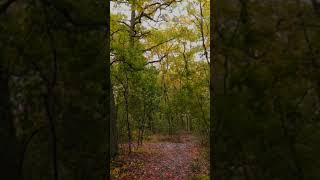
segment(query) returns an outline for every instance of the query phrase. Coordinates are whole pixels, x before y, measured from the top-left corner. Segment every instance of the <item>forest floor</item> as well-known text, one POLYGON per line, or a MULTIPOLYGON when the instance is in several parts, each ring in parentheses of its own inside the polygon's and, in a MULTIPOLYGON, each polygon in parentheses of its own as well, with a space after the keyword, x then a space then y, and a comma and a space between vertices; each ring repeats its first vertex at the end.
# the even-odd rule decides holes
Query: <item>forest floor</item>
POLYGON ((132 152, 130 155, 126 152, 123 151, 127 149, 127 145, 122 145, 120 149, 122 153, 113 160, 111 164, 111 175, 113 180, 170 180, 184 180, 193 179, 195 180, 208 179, 209 169, 208 152, 201 144, 198 138, 187 133, 183 133, 172 136, 154 135, 139 147, 135 144, 132 152))

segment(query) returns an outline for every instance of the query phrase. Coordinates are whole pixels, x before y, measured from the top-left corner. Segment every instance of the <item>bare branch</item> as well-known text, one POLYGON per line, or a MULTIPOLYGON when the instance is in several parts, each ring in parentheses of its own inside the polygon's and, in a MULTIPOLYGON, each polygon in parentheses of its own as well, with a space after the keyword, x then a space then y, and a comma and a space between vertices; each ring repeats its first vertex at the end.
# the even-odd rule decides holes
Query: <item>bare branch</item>
POLYGON ((131 26, 127 23, 123 21, 116 21, 118 22, 122 24, 123 24, 129 28, 131 28, 131 26))
POLYGON ((110 33, 110 36, 112 36, 117 33, 121 31, 128 31, 128 30, 120 28, 121 29, 117 29, 116 31, 110 33))
POLYGON ((151 16, 152 15, 159 10, 165 9, 166 8, 170 6, 174 3, 181 2, 181 0, 172 0, 172 1, 161 3, 157 2, 147 5, 143 6, 145 7, 139 7, 143 9, 139 15, 135 18, 135 24, 137 24, 141 23, 141 19, 144 17, 155 22, 159 22, 158 20, 154 20, 151 16), (147 13, 145 11, 149 9, 153 7, 156 6, 154 9, 147 13))
POLYGON ((143 52, 151 51, 153 49, 161 45, 171 41, 175 39, 176 38, 173 38, 169 39, 160 43, 149 48, 143 50, 143 52))
POLYGON ((167 54, 163 56, 158 60, 150 61, 145 64, 146 65, 160 62, 165 58, 167 57, 167 54))

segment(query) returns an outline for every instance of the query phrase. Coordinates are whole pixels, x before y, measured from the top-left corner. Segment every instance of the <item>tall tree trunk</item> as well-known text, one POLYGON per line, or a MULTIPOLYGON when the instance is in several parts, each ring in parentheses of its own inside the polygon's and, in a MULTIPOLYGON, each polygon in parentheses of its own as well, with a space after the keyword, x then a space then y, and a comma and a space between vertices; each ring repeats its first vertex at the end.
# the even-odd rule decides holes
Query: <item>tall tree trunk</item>
POLYGON ((189 124, 189 128, 188 131, 191 132, 192 130, 192 120, 190 116, 188 114, 187 117, 189 123, 187 124, 189 124))
POLYGON ((138 144, 141 145, 142 145, 143 141, 144 131, 145 124, 146 114, 146 105, 144 101, 143 111, 143 115, 141 119, 139 130, 138 144))
POLYGON ((110 119, 110 156, 113 157, 118 153, 118 144, 117 133, 118 135, 117 126, 117 110, 115 105, 115 101, 113 93, 113 89, 112 86, 110 86, 111 90, 111 97, 110 104, 111 108, 110 119))
POLYGON ((204 26, 204 20, 203 9, 202 5, 205 5, 201 3, 203 2, 201 1, 199 2, 200 12, 201 17, 200 22, 200 28, 202 43, 202 45, 205 57, 208 64, 210 64, 210 61, 209 60, 207 48, 205 42, 204 26))
POLYGON ((150 127, 150 131, 153 133, 154 133, 153 122, 152 116, 149 116, 150 127))
POLYGON ((127 126, 127 130, 129 145, 129 155, 131 152, 131 146, 132 140, 131 131, 131 127, 129 119, 129 109, 128 94, 128 82, 127 73, 126 76, 126 84, 124 88, 125 88, 124 93, 125 104, 126 120, 127 126))
MULTIPOLYGON (((132 141, 131 130, 129 119, 129 104, 128 100, 129 92, 128 73, 128 69, 126 67, 125 70, 126 82, 124 93, 125 103, 126 119, 128 135, 129 147, 129 155, 131 152, 131 145, 132 141)), ((134 0, 132 0, 131 9, 130 28, 130 33, 129 42, 130 50, 134 50, 135 46, 134 45, 135 27, 135 18, 136 20, 135 5, 136 1, 134 0)), ((131 52, 129 53, 133 56, 130 57, 134 59, 133 52, 131 52)))
POLYGON ((143 143, 144 132, 145 126, 145 116, 143 119, 141 132, 141 136, 140 139, 141 137, 140 142, 141 146, 143 143))

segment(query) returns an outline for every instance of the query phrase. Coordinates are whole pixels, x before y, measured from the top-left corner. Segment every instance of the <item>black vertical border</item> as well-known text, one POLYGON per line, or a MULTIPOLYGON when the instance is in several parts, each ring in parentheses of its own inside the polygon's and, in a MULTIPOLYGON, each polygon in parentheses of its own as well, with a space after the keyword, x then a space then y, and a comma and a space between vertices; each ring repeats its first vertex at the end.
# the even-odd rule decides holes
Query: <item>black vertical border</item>
POLYGON ((216 179, 215 175, 214 170, 216 166, 214 155, 215 155, 215 145, 214 147, 215 134, 214 127, 216 119, 215 114, 216 114, 215 97, 216 97, 214 85, 215 81, 215 73, 214 68, 215 64, 214 55, 217 44, 215 44, 216 39, 215 34, 215 29, 217 28, 218 20, 217 22, 218 12, 217 0, 210 0, 210 178, 211 180, 216 179))

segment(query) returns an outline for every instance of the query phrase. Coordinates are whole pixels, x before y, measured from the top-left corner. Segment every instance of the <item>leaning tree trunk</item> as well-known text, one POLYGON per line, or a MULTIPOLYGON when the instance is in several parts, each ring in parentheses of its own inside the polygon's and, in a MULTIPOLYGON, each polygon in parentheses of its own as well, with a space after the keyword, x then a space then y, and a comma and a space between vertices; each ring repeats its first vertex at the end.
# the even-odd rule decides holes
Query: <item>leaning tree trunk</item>
POLYGON ((19 178, 17 155, 18 151, 17 150, 17 142, 15 134, 15 130, 11 113, 10 100, 9 88, 8 83, 9 79, 8 75, 4 70, 3 66, 0 65, 0 140, 1 146, 0 150, 1 174, 1 179, 15 180, 19 178))
POLYGON ((117 128, 117 110, 115 104, 115 100, 114 98, 112 86, 111 87, 111 110, 110 127, 110 156, 113 157, 118 153, 118 149, 117 128))

